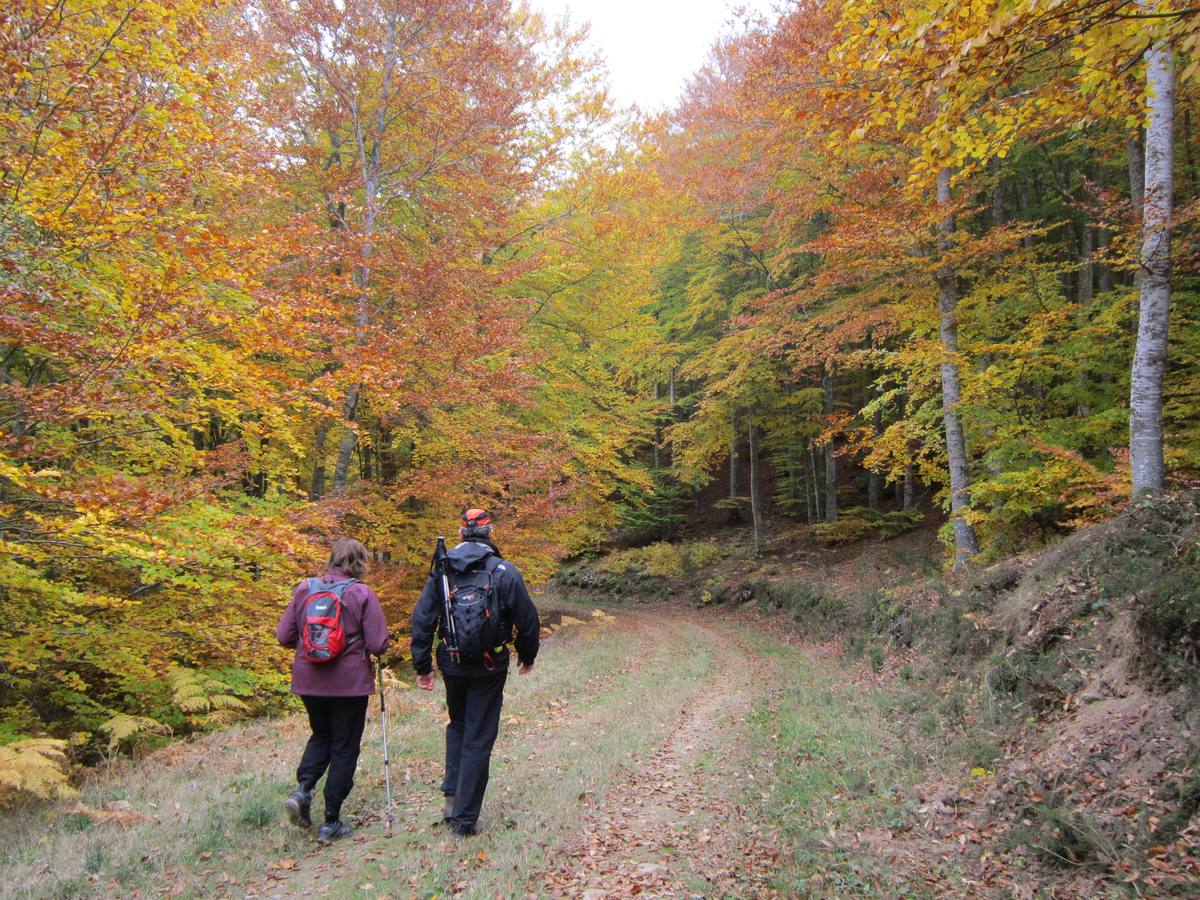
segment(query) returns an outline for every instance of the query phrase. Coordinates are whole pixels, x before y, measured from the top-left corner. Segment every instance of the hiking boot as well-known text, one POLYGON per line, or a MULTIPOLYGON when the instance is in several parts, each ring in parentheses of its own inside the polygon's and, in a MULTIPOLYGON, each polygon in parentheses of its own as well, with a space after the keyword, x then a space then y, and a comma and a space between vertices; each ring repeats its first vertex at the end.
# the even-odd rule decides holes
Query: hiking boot
POLYGON ((475 825, 463 825, 453 822, 449 822, 452 835, 459 837, 467 837, 477 835, 478 831, 475 825))
POLYGON ((312 824, 310 813, 312 796, 310 791, 305 790, 302 786, 297 788, 285 802, 289 818, 292 823, 302 828, 310 829, 312 824))
POLYGON ((347 837, 353 833, 353 827, 339 821, 331 823, 328 822, 321 826, 317 835, 317 840, 322 843, 329 843, 347 837))

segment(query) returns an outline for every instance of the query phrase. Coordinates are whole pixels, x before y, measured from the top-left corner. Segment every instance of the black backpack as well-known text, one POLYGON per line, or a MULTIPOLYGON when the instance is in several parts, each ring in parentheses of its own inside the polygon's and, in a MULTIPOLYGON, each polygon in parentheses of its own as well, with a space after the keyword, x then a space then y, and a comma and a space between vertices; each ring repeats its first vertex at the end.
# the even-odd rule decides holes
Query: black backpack
MULTIPOLYGON (((448 572, 451 613, 453 619, 459 661, 467 663, 478 662, 488 663, 495 654, 500 651, 507 638, 501 621, 502 617, 495 581, 495 572, 502 563, 501 557, 493 555, 486 558, 482 565, 464 573, 448 572)), ((443 638, 447 637, 444 625, 443 638)))

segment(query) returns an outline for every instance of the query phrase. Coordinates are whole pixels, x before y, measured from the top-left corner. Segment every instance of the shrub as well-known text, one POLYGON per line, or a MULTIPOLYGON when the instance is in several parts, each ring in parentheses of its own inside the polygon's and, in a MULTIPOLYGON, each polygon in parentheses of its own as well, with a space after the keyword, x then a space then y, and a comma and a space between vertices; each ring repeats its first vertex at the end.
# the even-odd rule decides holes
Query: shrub
POLYGON ((723 555, 722 550, 712 541, 698 541, 684 545, 682 552, 688 568, 697 569, 708 567, 722 559, 723 555))
POLYGON ((836 522, 822 523, 812 526, 813 535, 821 542, 828 545, 835 545, 853 542, 874 534, 886 538, 894 537, 911 530, 922 520, 923 514, 915 508, 884 512, 863 507, 850 507, 841 511, 836 522))
POLYGON ((677 546, 666 542, 660 542, 641 549, 646 574, 656 577, 666 578, 679 576, 683 574, 684 569, 682 556, 677 546))
POLYGON ((600 570, 611 575, 623 576, 638 567, 637 549, 629 549, 615 552, 601 559, 597 565, 600 570))

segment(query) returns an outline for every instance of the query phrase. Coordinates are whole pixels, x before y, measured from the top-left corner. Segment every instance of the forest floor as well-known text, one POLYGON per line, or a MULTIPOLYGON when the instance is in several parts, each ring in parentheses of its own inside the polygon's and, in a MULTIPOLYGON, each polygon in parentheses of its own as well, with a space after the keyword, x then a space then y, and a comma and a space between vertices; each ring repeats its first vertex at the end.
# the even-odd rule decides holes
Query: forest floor
POLYGON ((797 643, 750 609, 703 617, 687 609, 616 609, 612 614, 563 606, 533 674, 510 679, 480 836, 454 839, 438 824, 442 698, 397 681, 388 686, 395 824, 386 828, 377 705, 373 704, 357 783, 346 808, 358 831, 345 841, 324 848, 285 821, 283 805, 306 730, 299 716, 250 723, 168 746, 135 763, 121 762, 86 783, 78 806, 18 814, 6 829, 0 892, 7 896, 330 896, 405 897, 842 895, 848 893, 924 895, 961 893, 955 865, 932 855, 899 864, 886 839, 916 808, 929 757, 918 736, 895 716, 886 693, 848 675, 831 648, 797 643))
POLYGON ((283 806, 308 729, 300 714, 246 722, 91 771, 76 801, 21 808, 6 816, 0 859, 0 897, 584 897, 1083 897, 1196 896, 1200 888, 1200 715, 1190 682, 1163 676, 1136 610, 1147 591, 1191 598, 1200 577, 1193 541, 1199 500, 1185 498, 1162 510, 1144 510, 1078 533, 1040 554, 1008 560, 957 584, 940 580, 931 531, 829 552, 784 541, 761 561, 727 540, 714 560, 692 563, 684 574, 656 580, 634 570, 614 575, 610 558, 579 561, 542 597, 544 648, 531 675, 510 677, 479 836, 458 840, 440 824, 444 698, 387 673, 394 823, 386 822, 378 704, 372 703, 356 785, 343 813, 358 829, 352 837, 325 848, 286 821, 283 806))

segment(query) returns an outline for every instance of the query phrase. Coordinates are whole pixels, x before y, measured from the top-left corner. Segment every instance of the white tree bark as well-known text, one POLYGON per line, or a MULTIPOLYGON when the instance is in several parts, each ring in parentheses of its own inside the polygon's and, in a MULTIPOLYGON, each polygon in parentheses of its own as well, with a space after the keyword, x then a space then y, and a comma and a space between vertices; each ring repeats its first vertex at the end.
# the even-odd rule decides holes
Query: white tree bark
POLYGON ((961 400, 961 389, 958 363, 957 276, 952 266, 945 262, 945 255, 951 249, 955 224, 951 206, 951 171, 944 167, 937 176, 937 203, 947 211, 938 226, 938 251, 943 263, 937 272, 940 306, 940 332, 943 354, 941 369, 944 423, 951 491, 951 510, 955 541, 955 569, 960 568, 980 551, 973 526, 966 518, 969 502, 970 478, 965 442, 958 406, 961 400))
POLYGON ((1171 234, 1173 205, 1175 67, 1170 46, 1161 39, 1146 52, 1146 71, 1149 118, 1145 142, 1145 194, 1143 204, 1143 238, 1140 273, 1139 326, 1131 374, 1130 413, 1130 459, 1134 497, 1161 490, 1164 484, 1163 433, 1162 421, 1163 387, 1168 351, 1168 331, 1171 294, 1171 234))

